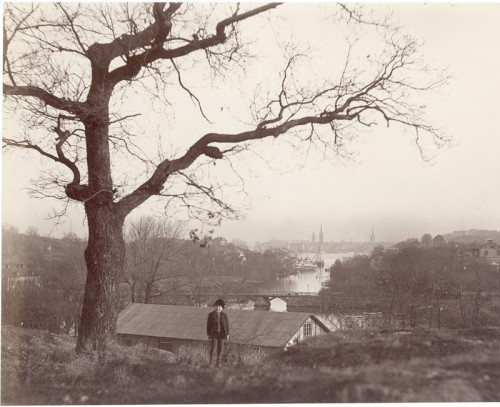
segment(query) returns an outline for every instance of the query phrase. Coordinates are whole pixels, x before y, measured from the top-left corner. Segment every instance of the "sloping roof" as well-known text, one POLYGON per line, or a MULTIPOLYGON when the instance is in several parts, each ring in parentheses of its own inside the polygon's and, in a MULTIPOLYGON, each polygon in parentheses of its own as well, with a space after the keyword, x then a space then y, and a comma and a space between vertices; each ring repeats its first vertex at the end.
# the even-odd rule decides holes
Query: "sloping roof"
MULTIPOLYGON (((207 316, 213 309, 194 307, 135 303, 130 305, 119 314, 117 328, 117 333, 124 334, 207 341, 206 329, 207 316)), ((230 341, 235 343, 277 347, 284 347, 306 320, 311 317, 326 331, 330 330, 311 313, 257 311, 226 309, 230 324, 230 341)))
POLYGON ((487 240, 489 241, 485 244, 481 246, 481 249, 486 248, 496 248, 500 247, 499 245, 492 240, 487 240))

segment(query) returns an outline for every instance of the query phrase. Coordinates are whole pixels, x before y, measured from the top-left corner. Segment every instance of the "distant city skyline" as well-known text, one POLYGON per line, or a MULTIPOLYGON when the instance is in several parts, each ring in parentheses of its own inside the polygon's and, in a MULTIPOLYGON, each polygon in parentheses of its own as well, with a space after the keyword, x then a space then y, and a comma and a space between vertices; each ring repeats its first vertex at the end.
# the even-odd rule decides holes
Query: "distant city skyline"
MULTIPOLYGON (((455 232, 467 230, 463 229, 440 231, 433 233, 426 231, 420 234, 411 234, 405 235, 404 231, 400 232, 394 230, 394 239, 389 234, 387 239, 379 239, 376 229, 368 226, 364 232, 362 228, 352 229, 356 231, 350 234, 347 232, 348 237, 337 236, 333 230, 331 236, 328 235, 328 229, 324 228, 324 233, 323 243, 353 242, 366 243, 395 243, 414 238, 420 240, 424 234, 429 233, 433 238, 437 235, 444 235, 455 232), (371 239, 374 235, 375 239, 371 239)), ((266 230, 266 233, 260 233, 263 235, 272 237, 252 240, 252 239, 247 240, 242 236, 237 236, 234 234, 223 235, 225 234, 217 234, 229 240, 242 240, 252 245, 257 243, 261 243, 275 241, 304 242, 310 242, 319 244, 318 232, 310 229, 302 232, 298 231, 294 236, 287 233, 272 232, 271 230, 266 230), (314 241, 312 234, 316 237, 314 241)), ((497 229, 479 228, 484 230, 495 230, 497 229)), ((256 235, 260 234, 257 231, 256 235)))

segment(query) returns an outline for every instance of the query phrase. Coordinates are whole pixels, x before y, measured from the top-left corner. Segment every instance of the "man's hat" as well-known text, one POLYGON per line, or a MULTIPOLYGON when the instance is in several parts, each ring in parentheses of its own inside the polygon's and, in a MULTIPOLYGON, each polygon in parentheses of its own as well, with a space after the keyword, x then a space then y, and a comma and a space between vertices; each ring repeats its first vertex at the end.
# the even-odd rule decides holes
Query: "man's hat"
POLYGON ((223 309, 225 308, 225 304, 223 300, 222 299, 218 299, 216 302, 215 300, 214 307, 220 305, 223 309))

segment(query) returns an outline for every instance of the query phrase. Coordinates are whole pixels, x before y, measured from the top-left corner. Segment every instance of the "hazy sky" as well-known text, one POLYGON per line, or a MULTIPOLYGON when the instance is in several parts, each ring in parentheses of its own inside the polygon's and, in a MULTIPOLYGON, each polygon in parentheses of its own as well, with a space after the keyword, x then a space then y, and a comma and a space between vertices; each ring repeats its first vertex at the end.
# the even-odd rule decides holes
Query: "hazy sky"
MULTIPOLYGON (((429 233, 433 235, 466 229, 500 229, 500 55, 500 3, 468 4, 406 4, 394 3, 386 6, 394 10, 393 18, 411 34, 424 42, 422 53, 433 66, 446 68, 451 76, 448 84, 427 100, 429 119, 454 140, 452 146, 440 149, 430 162, 423 161, 410 133, 403 134, 399 129, 381 125, 364 133, 351 147, 356 157, 350 161, 321 160, 312 155, 303 167, 288 165, 288 156, 275 150, 272 169, 258 161, 252 162, 245 174, 246 196, 238 197, 247 208, 244 221, 226 221, 215 233, 230 239, 243 239, 250 243, 272 239, 307 239, 322 226, 325 240, 368 241, 373 227, 378 241, 396 241, 429 233)), ((18 154, 3 156, 3 222, 16 225, 22 233, 30 226, 36 226, 42 234, 51 232, 54 222, 43 219, 51 212, 52 202, 28 199, 25 188, 40 169, 37 159, 21 160, 18 154)), ((317 13, 295 13, 299 5, 286 5, 290 10, 283 10, 283 16, 289 16, 290 25, 306 30, 311 35, 321 35, 317 13)), ((81 234, 86 234, 82 209, 71 210, 72 217, 52 231, 56 236, 69 230, 81 234)))

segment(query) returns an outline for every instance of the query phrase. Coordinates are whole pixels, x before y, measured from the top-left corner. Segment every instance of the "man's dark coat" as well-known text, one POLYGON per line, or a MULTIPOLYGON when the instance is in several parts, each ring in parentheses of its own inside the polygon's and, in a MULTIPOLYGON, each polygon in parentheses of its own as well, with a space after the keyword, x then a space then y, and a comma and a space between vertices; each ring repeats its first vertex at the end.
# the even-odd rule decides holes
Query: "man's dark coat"
MULTIPOLYGON (((209 313, 207 320, 207 335, 210 337, 217 334, 217 319, 216 310, 209 313)), ((220 335, 223 339, 227 339, 229 332, 229 320, 227 314, 221 310, 220 317, 220 335)))

